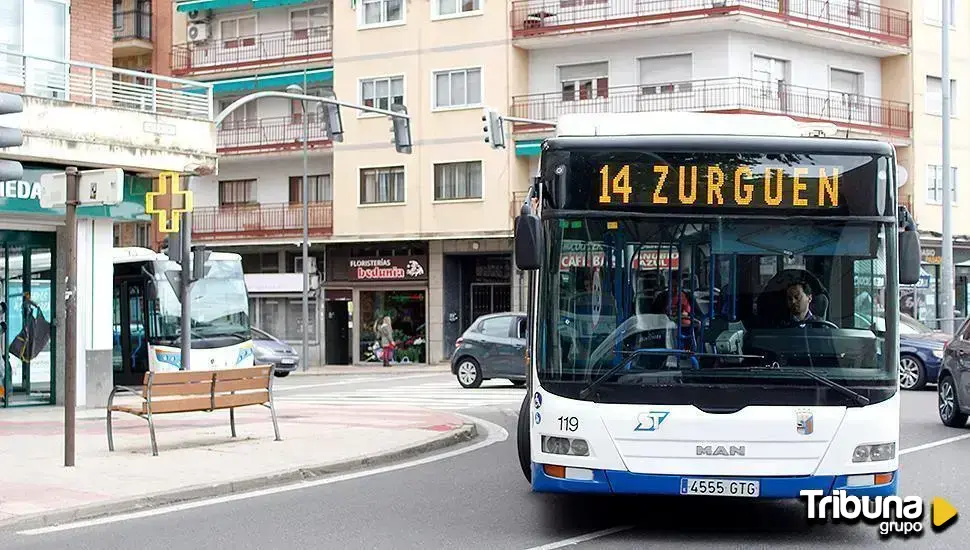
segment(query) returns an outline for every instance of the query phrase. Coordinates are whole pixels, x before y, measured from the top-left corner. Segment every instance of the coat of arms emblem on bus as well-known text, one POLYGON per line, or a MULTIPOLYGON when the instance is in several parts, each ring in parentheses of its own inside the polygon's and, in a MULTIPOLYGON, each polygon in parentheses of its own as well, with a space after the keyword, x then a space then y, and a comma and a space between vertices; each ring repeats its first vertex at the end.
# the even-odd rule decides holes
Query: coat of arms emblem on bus
POLYGON ((814 420, 812 412, 807 410, 795 410, 796 420, 796 430, 799 434, 808 435, 812 434, 814 430, 814 420))

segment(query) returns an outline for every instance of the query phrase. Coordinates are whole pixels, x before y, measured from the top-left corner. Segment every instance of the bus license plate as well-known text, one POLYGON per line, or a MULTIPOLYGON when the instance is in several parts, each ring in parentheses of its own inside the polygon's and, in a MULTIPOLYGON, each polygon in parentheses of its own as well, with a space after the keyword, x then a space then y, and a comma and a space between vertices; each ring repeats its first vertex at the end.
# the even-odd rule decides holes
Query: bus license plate
POLYGON ((760 485, 758 481, 750 481, 723 479, 715 479, 681 478, 681 485, 680 494, 687 495, 723 496, 740 497, 758 497, 760 493, 760 485))

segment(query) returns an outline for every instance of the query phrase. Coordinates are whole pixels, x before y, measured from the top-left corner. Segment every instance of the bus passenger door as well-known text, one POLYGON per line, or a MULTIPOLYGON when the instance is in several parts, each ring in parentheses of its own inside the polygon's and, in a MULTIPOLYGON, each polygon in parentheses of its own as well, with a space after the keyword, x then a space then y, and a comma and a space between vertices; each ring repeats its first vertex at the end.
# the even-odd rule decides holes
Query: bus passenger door
POLYGON ((114 308, 114 342, 113 355, 114 383, 120 385, 141 385, 144 380, 144 374, 148 369, 148 339, 146 319, 147 319, 147 303, 145 292, 145 282, 141 279, 121 279, 115 281, 113 301, 114 308))

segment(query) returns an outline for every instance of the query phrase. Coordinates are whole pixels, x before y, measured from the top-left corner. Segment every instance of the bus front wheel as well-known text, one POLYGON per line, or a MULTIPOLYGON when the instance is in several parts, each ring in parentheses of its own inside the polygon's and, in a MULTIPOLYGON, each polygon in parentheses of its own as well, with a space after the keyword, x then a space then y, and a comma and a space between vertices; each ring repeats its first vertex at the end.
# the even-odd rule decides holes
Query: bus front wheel
POLYGON ((530 418, 529 395, 527 394, 524 398, 519 412, 517 430, 517 450, 521 469, 527 480, 531 483, 531 463, 530 440, 530 418))

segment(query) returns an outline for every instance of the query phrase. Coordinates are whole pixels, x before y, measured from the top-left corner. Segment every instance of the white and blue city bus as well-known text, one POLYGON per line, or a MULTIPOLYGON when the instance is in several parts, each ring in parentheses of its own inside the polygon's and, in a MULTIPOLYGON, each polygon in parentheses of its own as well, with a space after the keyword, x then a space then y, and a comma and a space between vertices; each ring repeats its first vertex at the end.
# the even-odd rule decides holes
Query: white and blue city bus
POLYGON ((898 486, 899 398, 898 288, 919 279, 919 238, 897 205, 896 156, 891 143, 831 137, 833 127, 801 124, 787 117, 680 113, 563 115, 553 136, 542 143, 538 172, 515 224, 516 266, 529 272, 529 390, 519 415, 518 452, 523 472, 536 492, 621 493, 799 499, 801 490, 844 491, 853 495, 894 495, 898 486), (870 325, 875 312, 856 310, 877 307, 885 325, 870 325))
MULTIPOLYGON (((178 291, 182 267, 163 254, 144 248, 114 248, 114 341, 113 362, 115 382, 119 384, 141 384, 145 371, 169 371, 181 369, 181 304, 178 291)), ((191 345, 190 368, 194 370, 208 370, 252 367, 254 363, 253 346, 249 315, 249 302, 240 255, 231 253, 211 252, 206 260, 204 277, 191 286, 191 345)))

